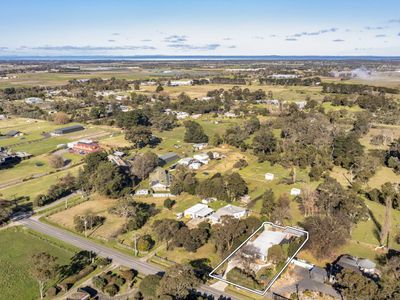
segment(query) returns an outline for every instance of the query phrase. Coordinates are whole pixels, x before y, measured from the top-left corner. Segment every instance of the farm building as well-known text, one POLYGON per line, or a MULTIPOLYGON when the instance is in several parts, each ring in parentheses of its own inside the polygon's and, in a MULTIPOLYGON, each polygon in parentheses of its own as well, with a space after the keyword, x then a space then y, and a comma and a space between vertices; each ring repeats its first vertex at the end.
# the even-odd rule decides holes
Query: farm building
POLYGON ((84 127, 81 125, 71 125, 66 127, 57 129, 52 132, 51 135, 55 136, 59 136, 61 135, 70 133, 79 131, 84 130, 84 127))
POLYGON ((135 195, 138 196, 142 196, 149 195, 149 193, 150 193, 148 189, 139 189, 135 191, 135 195))
POLYGON ((43 103, 43 99, 36 97, 30 97, 25 99, 25 103, 30 104, 39 104, 43 103))
POLYGON ((207 146, 208 148, 208 143, 196 143, 195 145, 194 143, 192 147, 196 150, 202 150, 206 148, 207 146))
POLYGON ((23 133, 17 130, 11 130, 9 131, 5 134, 5 135, 9 137, 11 137, 22 136, 23 134, 23 133))
POLYGON ((159 164, 162 166, 169 163, 174 161, 178 159, 179 159, 179 157, 176 153, 172 152, 170 152, 160 155, 158 155, 159 160, 159 164))
POLYGON ((97 152, 101 150, 101 148, 98 143, 91 140, 80 140, 80 141, 73 143, 73 145, 70 149, 71 152, 82 154, 87 154, 97 152))
POLYGON ((210 159, 210 158, 207 153, 202 153, 194 155, 194 159, 195 159, 202 163, 203 164, 208 164, 210 159))

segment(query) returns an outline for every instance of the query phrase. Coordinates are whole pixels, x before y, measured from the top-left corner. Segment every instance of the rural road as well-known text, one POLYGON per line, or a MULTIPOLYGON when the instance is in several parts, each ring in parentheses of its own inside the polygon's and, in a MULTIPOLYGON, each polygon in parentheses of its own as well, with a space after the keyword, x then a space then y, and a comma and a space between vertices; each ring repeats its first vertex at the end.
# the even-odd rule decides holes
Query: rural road
MULTIPOLYGON (((139 260, 102 245, 96 243, 84 238, 53 226, 41 222, 30 218, 28 219, 24 219, 19 221, 20 224, 39 232, 61 240, 81 249, 94 252, 101 257, 107 257, 113 260, 113 262, 136 270, 145 275, 154 274, 165 271, 163 269, 152 264, 145 262, 139 260)), ((196 289, 200 292, 212 296, 216 299, 222 298, 236 300, 240 299, 203 284, 201 287, 196 289)))

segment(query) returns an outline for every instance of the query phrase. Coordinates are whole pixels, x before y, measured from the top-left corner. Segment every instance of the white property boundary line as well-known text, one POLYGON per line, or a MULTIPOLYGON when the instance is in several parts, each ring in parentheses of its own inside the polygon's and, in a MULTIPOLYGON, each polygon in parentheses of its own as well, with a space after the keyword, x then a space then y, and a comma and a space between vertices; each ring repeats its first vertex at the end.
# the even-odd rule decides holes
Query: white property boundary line
POLYGON ((271 287, 285 269, 303 247, 309 238, 309 232, 294 227, 288 226, 281 226, 274 224, 270 222, 265 222, 253 233, 240 245, 227 257, 216 267, 209 273, 210 277, 245 290, 264 296, 271 287), (223 278, 214 275, 214 272, 229 259, 258 232, 262 228, 267 224, 284 230, 286 229, 290 229, 301 232, 307 236, 305 240, 291 257, 288 258, 286 263, 278 274, 275 275, 266 289, 262 291, 248 288, 235 283, 229 281, 223 278))

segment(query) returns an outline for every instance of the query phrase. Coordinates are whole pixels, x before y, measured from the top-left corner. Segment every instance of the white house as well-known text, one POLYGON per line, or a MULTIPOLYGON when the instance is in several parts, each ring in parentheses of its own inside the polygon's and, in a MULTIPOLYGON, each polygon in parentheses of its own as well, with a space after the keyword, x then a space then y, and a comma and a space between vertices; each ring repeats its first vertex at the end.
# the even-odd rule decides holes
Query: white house
POLYGON ((285 240, 286 234, 282 232, 276 231, 274 231, 264 230, 256 239, 249 243, 255 247, 259 250, 259 257, 260 259, 265 261, 267 258, 268 254, 268 250, 274 245, 278 245, 282 243, 285 240))
POLYGON ((36 97, 30 97, 25 99, 25 103, 30 104, 39 104, 43 103, 43 99, 36 97))
POLYGON ((203 164, 208 164, 210 159, 207 153, 202 153, 194 155, 194 158, 203 164))
POLYGON ((207 204, 198 203, 193 206, 189 208, 184 211, 184 216, 193 219, 201 219, 205 218, 209 216, 213 213, 213 210, 206 205, 207 204))
POLYGON ((176 115, 177 119, 182 120, 180 119, 185 119, 189 117, 189 113, 185 112, 177 112, 176 115))
POLYGON ((188 166, 194 161, 194 159, 190 157, 186 157, 181 159, 177 162, 178 165, 182 165, 187 167, 188 166))
POLYGON ((230 216, 239 219, 245 217, 247 214, 247 210, 244 208, 232 205, 231 206, 230 204, 226 206, 221 208, 215 212, 215 213, 210 216, 210 219, 212 223, 216 223, 220 222, 221 218, 224 216, 230 216))
POLYGON ((191 80, 173 80, 171 81, 170 82, 170 86, 188 86, 192 85, 193 81, 191 80))
POLYGON ((188 168, 192 170, 198 170, 202 165, 200 162, 196 161, 192 162, 192 163, 188 165, 188 168))
POLYGON ((135 195, 138 196, 150 195, 149 194, 149 190, 147 189, 139 189, 135 191, 135 195))
POLYGON ((274 178, 274 174, 270 173, 266 173, 265 176, 265 180, 270 181, 272 181, 274 178))
POLYGON ((301 194, 301 190, 297 188, 292 188, 290 192, 290 195, 297 196, 301 194))
POLYGON ((208 204, 212 202, 217 201, 217 198, 213 197, 208 197, 210 198, 205 198, 200 201, 204 204, 208 204))

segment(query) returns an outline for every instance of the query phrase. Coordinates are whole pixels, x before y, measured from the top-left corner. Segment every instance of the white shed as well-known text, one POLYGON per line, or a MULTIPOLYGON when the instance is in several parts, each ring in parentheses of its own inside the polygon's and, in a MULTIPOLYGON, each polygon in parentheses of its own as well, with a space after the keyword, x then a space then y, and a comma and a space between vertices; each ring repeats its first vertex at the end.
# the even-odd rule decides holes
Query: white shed
POLYGON ((297 188, 292 188, 290 192, 290 195, 297 196, 301 194, 301 190, 297 188))
POLYGON ((266 173, 265 176, 265 180, 270 181, 272 181, 274 178, 274 174, 270 173, 266 173))

